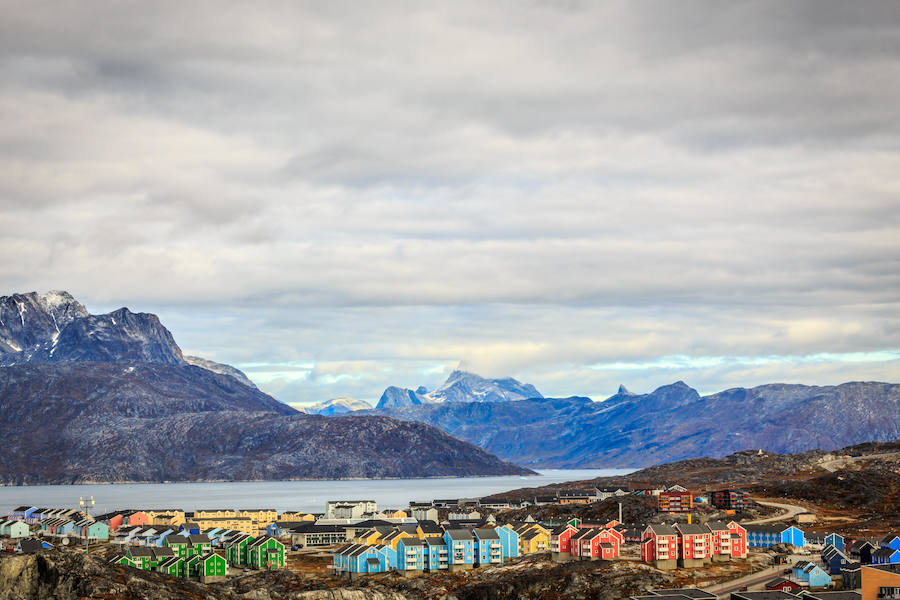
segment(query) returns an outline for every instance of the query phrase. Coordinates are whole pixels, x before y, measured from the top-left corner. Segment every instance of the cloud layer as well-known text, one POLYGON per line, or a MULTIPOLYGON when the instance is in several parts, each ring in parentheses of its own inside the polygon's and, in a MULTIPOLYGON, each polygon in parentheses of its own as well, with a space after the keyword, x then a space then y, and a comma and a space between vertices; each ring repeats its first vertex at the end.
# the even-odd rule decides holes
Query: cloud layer
POLYGON ((900 260, 900 119, 900 9, 895 3, 769 2, 716 5, 700 2, 478 4, 273 3, 224 7, 219 3, 85 3, 57 6, 5 1, 0 40, 0 276, 5 292, 66 288, 97 310, 121 306, 159 313, 186 350, 238 365, 285 400, 308 403, 343 394, 373 400, 387 384, 435 386, 459 361, 486 375, 516 375, 549 394, 608 395, 622 381, 639 391, 680 377, 706 391, 776 380, 831 383, 852 379, 898 379, 900 260))

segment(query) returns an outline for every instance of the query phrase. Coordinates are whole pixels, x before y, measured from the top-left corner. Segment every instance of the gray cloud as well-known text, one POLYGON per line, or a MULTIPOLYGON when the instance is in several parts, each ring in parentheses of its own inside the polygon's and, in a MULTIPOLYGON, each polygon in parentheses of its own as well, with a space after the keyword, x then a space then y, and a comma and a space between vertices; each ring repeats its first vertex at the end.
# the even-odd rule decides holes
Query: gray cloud
POLYGON ((435 385, 460 359, 489 375, 516 374, 551 394, 610 394, 621 377, 638 390, 681 375, 704 389, 803 377, 822 382, 861 377, 897 378, 896 364, 867 353, 896 349, 900 279, 900 161, 896 107, 900 101, 900 10, 895 3, 763 2, 720 5, 701 2, 476 4, 286 3, 222 7, 220 3, 85 3, 58 6, 6 1, 0 29, 0 227, 0 279, 6 292, 67 287, 97 310, 122 306, 159 312, 186 350, 242 365, 288 398, 306 402, 341 393, 372 399, 389 383, 435 385), (671 355, 694 357, 691 368, 653 366, 671 355), (759 366, 728 357, 783 356, 759 366), (620 362, 644 366, 643 370, 595 368, 620 362), (802 357, 831 353, 816 363, 802 357))

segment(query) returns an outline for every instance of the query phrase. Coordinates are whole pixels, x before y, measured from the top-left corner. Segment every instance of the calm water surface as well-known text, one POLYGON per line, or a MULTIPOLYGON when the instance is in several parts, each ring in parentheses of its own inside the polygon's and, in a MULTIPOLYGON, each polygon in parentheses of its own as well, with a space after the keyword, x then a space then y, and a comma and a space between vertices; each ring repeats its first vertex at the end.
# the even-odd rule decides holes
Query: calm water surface
POLYGON ((627 474, 631 469, 590 469, 586 470, 544 470, 538 476, 522 477, 517 476, 464 478, 266 482, 180 483, 158 484, 122 484, 0 487, 0 515, 7 514, 20 505, 77 508, 80 496, 93 496, 96 503, 94 514, 122 508, 181 508, 188 511, 203 508, 271 508, 279 511, 290 510, 313 512, 324 512, 326 501, 344 499, 374 499, 380 508, 405 508, 410 501, 427 501, 443 498, 478 497, 523 487, 534 487, 555 483, 627 474))

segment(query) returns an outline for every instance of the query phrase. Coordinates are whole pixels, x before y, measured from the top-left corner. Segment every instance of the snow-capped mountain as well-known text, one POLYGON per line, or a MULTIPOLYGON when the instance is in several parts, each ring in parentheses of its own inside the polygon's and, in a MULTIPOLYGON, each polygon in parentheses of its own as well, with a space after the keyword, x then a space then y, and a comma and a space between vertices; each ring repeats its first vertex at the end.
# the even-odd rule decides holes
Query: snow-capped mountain
POLYGON ((365 401, 344 397, 329 400, 306 407, 302 410, 308 414, 317 414, 326 416, 341 415, 360 410, 368 410, 373 409, 371 405, 365 401))
POLYGON ((54 340, 66 326, 76 319, 89 316, 87 309, 68 293, 63 291, 52 291, 44 294, 33 292, 0 297, 0 355, 23 351, 45 342, 54 340))
POLYGON ((528 470, 512 465, 430 426, 377 416, 350 415, 338 420, 300 412, 257 389, 238 369, 196 357, 186 357, 157 316, 123 308, 104 315, 92 315, 66 292, 17 294, 0 298, 0 424, 5 452, 0 452, 0 485, 113 481, 185 481, 215 479, 319 479, 530 474, 528 470))
POLYGON ((392 386, 386 389, 376 407, 377 409, 390 408, 449 402, 501 402, 544 397, 532 384, 524 384, 513 378, 488 379, 466 371, 454 370, 442 386, 430 393, 423 387, 414 390, 392 386))

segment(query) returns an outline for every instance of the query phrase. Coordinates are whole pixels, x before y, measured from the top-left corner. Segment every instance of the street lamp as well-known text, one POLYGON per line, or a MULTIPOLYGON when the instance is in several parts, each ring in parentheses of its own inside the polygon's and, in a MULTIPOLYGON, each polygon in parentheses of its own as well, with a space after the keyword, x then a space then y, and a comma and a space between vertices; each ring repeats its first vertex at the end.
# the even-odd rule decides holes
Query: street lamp
MULTIPOLYGON (((83 511, 86 517, 90 517, 90 510, 95 504, 93 496, 87 497, 89 498, 81 497, 79 499, 79 506, 83 511)), ((89 552, 88 551, 89 545, 89 525, 85 525, 85 553, 89 552)))

